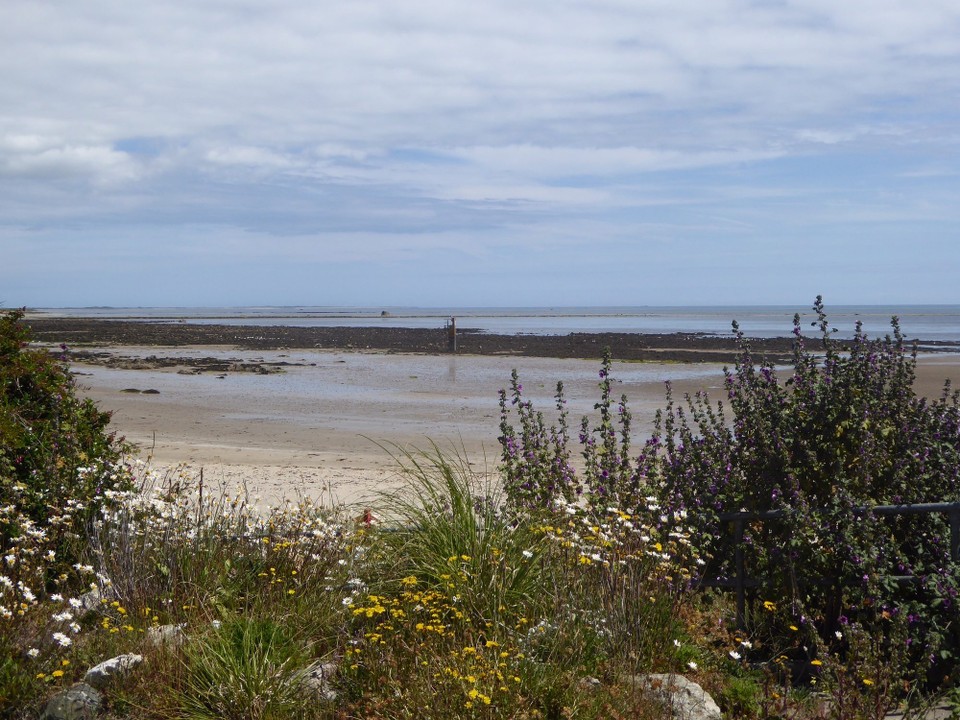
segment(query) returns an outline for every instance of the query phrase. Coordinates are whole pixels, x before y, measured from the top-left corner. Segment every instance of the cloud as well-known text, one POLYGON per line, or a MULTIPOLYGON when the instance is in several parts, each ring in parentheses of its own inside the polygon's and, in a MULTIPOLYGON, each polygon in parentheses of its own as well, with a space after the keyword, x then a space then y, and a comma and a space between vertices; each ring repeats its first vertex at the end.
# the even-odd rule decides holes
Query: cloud
MULTIPOLYGON (((629 239, 652 236, 686 249, 686 238, 699 238, 707 255, 719 252, 710 235, 730 239, 786 236, 792 224, 843 240, 841 229, 879 221, 931 223, 916 230, 947 234, 958 229, 948 199, 959 187, 944 158, 956 152, 960 74, 960 5, 948 0, 846 0, 711 0, 550 0, 467 2, 463 0, 351 1, 172 0, 168 2, 6 0, 0 39, 0 243, 28 227, 78 243, 108 268, 117 243, 135 248, 158 227, 241 256, 259 257, 254 244, 233 245, 229 237, 256 237, 287 261, 278 278, 318 247, 338 262, 351 263, 366 251, 397 258, 419 256, 430 267, 457 252, 509 257, 528 247, 568 246, 567 228, 620 241, 628 258, 639 252, 629 239), (112 251, 97 237, 116 237, 112 251)), ((172 257, 188 258, 186 248, 176 245, 172 257)), ((564 255, 576 270, 585 264, 564 255)))

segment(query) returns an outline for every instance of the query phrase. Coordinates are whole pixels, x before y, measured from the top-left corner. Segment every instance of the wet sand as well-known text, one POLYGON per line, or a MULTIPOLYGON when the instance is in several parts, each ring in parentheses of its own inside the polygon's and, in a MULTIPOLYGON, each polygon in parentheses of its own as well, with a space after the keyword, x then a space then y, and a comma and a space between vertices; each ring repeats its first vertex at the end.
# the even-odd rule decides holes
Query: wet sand
MULTIPOLYGON (((464 453, 476 470, 494 470, 498 460, 499 409, 498 391, 509 386, 512 369, 517 368, 526 395, 551 418, 557 381, 563 381, 574 432, 583 414, 591 413, 598 396, 598 362, 581 360, 311 351, 262 353, 205 347, 170 350, 124 347, 124 369, 77 362, 72 363, 82 393, 113 412, 112 428, 151 455, 156 465, 186 463, 230 484, 243 477, 255 492, 274 498, 281 494, 332 495, 344 502, 362 503, 372 491, 397 484, 395 453, 400 448, 429 448, 431 443, 464 453), (212 358, 232 365, 288 362, 281 372, 195 372, 191 364, 129 370, 131 359, 149 356, 181 360, 212 358)), ((720 365, 619 363, 615 364, 616 394, 627 393, 638 433, 648 432, 654 411, 664 403, 664 381, 671 379, 679 393, 722 385, 720 365)))
MULTIPOLYGON (((241 483, 265 502, 300 495, 366 506, 376 492, 399 484, 393 453, 402 448, 439 446, 464 453, 477 471, 496 469, 499 453, 498 390, 509 386, 511 370, 517 368, 526 396, 551 419, 556 381, 564 381, 574 437, 582 415, 595 413, 601 338, 553 337, 534 347, 505 335, 495 354, 484 334, 485 352, 452 354, 416 350, 417 330, 390 334, 399 345, 371 350, 346 345, 386 345, 381 336, 362 328, 306 328, 202 328, 200 346, 181 342, 194 334, 194 326, 103 321, 93 325, 34 327, 36 339, 50 343, 87 341, 68 355, 82 393, 113 413, 111 429, 135 443, 161 468, 185 463, 195 474, 203 467, 205 483, 220 483, 231 489, 241 483), (160 328, 138 345, 142 324, 160 328), (339 339, 327 348, 314 330, 339 339), (239 332, 256 341, 229 342, 239 332), (280 335, 265 339, 261 331, 280 335)), ((658 345, 654 361, 614 362, 615 395, 627 394, 638 443, 649 435, 655 411, 664 405, 666 380, 671 380, 676 397, 702 390, 721 400, 722 363, 733 360, 728 340, 676 334, 651 342, 650 336, 627 338, 635 349, 658 345), (696 363, 673 361, 673 350, 696 363)), ((960 387, 960 354, 945 353, 921 356, 916 390, 923 395, 937 397, 947 377, 960 387)), ((783 345, 768 340, 762 348, 781 358, 783 345)))

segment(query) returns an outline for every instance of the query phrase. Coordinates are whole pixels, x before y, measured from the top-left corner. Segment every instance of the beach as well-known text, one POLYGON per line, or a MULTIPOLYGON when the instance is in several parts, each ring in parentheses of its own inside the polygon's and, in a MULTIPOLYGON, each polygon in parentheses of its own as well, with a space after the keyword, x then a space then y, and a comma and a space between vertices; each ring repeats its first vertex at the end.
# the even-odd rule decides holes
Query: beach
MULTIPOLYGON (((191 325, 154 325, 144 344, 143 328, 106 323, 95 333, 89 327, 34 327, 37 339, 49 344, 71 343, 67 356, 81 393, 112 413, 111 429, 135 444, 155 469, 181 468, 197 477, 202 467, 206 486, 241 487, 266 505, 300 496, 363 507, 374 502, 376 493, 400 486, 396 455, 413 448, 430 449, 434 443, 445 451, 460 453, 477 472, 494 473, 499 459, 499 389, 509 387, 512 370, 517 369, 526 396, 552 421, 556 383, 563 381, 573 436, 598 398, 599 338, 521 338, 527 349, 505 349, 485 334, 478 342, 501 349, 495 353, 425 351, 417 344, 418 332, 391 333, 392 347, 374 347, 384 339, 360 328, 342 328, 340 334, 324 329, 327 338, 340 338, 330 347, 315 348, 317 334, 289 333, 289 329, 245 328, 228 332, 253 339, 229 344, 223 330, 206 328, 199 337, 191 325), (205 344, 186 344, 183 339, 200 337, 205 344)), ((656 354, 655 345, 668 354, 649 360, 616 360, 613 366, 614 396, 627 395, 637 443, 648 437, 656 410, 665 405, 665 382, 671 381, 675 398, 704 389, 716 400, 723 399, 723 364, 734 360, 729 340, 677 335, 631 338, 622 341, 656 354), (676 352, 689 361, 677 362, 676 352)), ((930 397, 938 396, 946 378, 960 384, 960 354, 922 354, 918 367, 917 392, 930 397)), ((784 359, 782 340, 766 345, 775 358, 784 359)))

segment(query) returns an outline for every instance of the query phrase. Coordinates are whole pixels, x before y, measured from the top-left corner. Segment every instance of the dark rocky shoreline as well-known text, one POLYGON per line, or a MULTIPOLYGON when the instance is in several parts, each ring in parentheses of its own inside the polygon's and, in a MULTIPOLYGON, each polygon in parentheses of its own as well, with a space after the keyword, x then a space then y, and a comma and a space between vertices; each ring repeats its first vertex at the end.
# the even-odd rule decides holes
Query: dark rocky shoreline
MULTIPOLYGON (((36 342, 64 344, 73 348, 139 346, 158 347, 221 346, 242 350, 319 349, 436 354, 449 353, 445 328, 345 327, 240 326, 33 316, 27 319, 36 342)), ((553 336, 488 334, 462 327, 457 334, 457 354, 507 355, 558 358, 596 359, 608 346, 614 359, 629 361, 691 362, 732 362, 737 349, 734 339, 695 333, 573 333, 553 336)), ((753 355, 775 362, 787 362, 792 356, 792 338, 750 339, 753 355)), ((960 350, 955 344, 923 343, 924 349, 960 350)))

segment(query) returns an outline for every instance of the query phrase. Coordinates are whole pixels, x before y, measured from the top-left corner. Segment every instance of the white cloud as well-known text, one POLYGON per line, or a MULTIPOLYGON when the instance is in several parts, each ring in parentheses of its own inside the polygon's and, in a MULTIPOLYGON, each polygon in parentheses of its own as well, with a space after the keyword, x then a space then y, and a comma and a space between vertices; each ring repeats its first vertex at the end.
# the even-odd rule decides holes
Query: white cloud
POLYGON ((117 151, 110 147, 99 145, 54 144, 50 139, 38 136, 14 135, 0 140, 0 175, 4 175, 43 179, 86 178, 95 184, 108 184, 138 179, 142 168, 125 153, 117 151))
POLYGON ((229 248, 227 228, 286 239, 300 253, 310 244, 289 238, 339 237, 351 247, 330 257, 353 257, 390 236, 427 255, 438 241, 494 249, 506 237, 519 244, 593 222, 620 242, 643 230, 661 237, 724 235, 732 229, 775 235, 790 221, 812 228, 909 217, 956 222, 946 204, 954 185, 934 194, 918 180, 956 150, 960 75, 960 6, 952 0, 783 0, 550 0, 467 2, 463 0, 273 0, 171 0, 167 2, 4 0, 0 33, 0 226, 65 228, 82 221, 92 255, 106 225, 133 245, 142 227, 185 228, 229 248), (848 202, 842 213, 822 206, 824 196, 848 202), (896 204, 896 211, 877 212, 884 201, 896 204))

